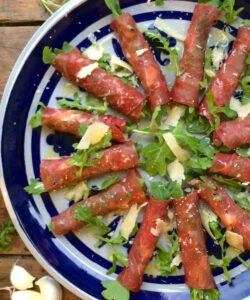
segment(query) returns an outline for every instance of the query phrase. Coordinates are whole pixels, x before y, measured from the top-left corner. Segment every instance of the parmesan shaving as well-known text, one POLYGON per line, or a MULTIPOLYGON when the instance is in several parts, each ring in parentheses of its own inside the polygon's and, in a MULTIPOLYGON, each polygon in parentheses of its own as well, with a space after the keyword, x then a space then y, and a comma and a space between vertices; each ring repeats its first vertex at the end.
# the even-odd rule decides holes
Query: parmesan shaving
POLYGON ((149 50, 146 48, 142 49, 136 51, 137 56, 141 56, 143 54, 147 51, 149 50))
POLYGON ((243 251, 241 252, 245 251, 243 244, 243 237, 240 235, 231 231, 227 230, 226 233, 226 240, 228 244, 237 249, 243 251))
POLYGON ((229 107, 230 105, 230 109, 234 110, 238 115, 238 117, 243 118, 244 118, 250 114, 250 103, 249 103, 242 105, 241 102, 234 97, 231 97, 229 107))
POLYGON ((120 227, 120 230, 122 237, 124 237, 127 241, 136 223, 137 218, 139 213, 141 209, 147 205, 147 203, 144 203, 138 207, 138 204, 135 204, 131 206, 120 227))
POLYGON ((88 149, 90 145, 96 144, 97 143, 101 141, 102 139, 107 133, 109 129, 109 126, 101 122, 96 122, 90 125, 81 139, 77 147, 78 150, 81 150, 88 149))
POLYGON ((178 106, 176 105, 172 107, 168 110, 168 113, 166 119, 162 121, 161 126, 160 124, 160 129, 164 130, 169 128, 169 126, 171 126, 176 127, 180 119, 183 115, 185 112, 185 107, 183 106, 178 106))
POLYGON ((81 68, 79 72, 76 75, 77 78, 81 79, 85 78, 90 75, 91 75, 92 72, 97 68, 98 68, 98 63, 96 62, 94 63, 81 68))
POLYGON ((172 181, 177 181, 180 185, 182 182, 182 180, 185 180, 184 168, 182 164, 176 159, 176 160, 171 163, 167 166, 167 170, 170 178, 172 181))
POLYGON ((168 132, 168 133, 163 134, 163 137, 166 143, 170 149, 179 161, 184 161, 188 159, 189 157, 189 152, 183 149, 179 146, 175 137, 172 133, 168 132))
POLYGON ((180 254, 178 253, 173 259, 170 265, 171 268, 175 266, 179 267, 178 266, 182 263, 182 258, 180 254))
POLYGON ((211 237, 212 239, 216 240, 216 239, 211 230, 209 224, 210 222, 217 221, 218 218, 208 206, 202 202, 201 202, 199 206, 199 210, 201 218, 201 220, 202 224, 208 233, 211 237))
POLYGON ((76 202, 84 198, 84 194, 88 195, 89 191, 89 187, 87 186, 85 182, 81 182, 77 184, 72 188, 66 192, 65 191, 64 197, 68 200, 72 200, 76 202))
POLYGON ((217 70, 219 69, 223 61, 225 56, 224 53, 223 49, 221 48, 215 47, 212 52, 212 58, 213 64, 217 70))
POLYGON ((122 60, 116 56, 112 56, 110 62, 111 69, 114 73, 118 68, 122 68, 122 71, 116 72, 116 75, 120 77, 129 76, 132 74, 133 74, 133 70, 131 66, 127 63, 122 60))
POLYGON ((151 234, 157 237, 158 237, 163 233, 167 232, 168 228, 167 225, 162 219, 158 218, 156 220, 156 226, 155 228, 151 228, 150 233, 151 231, 151 234))
POLYGON ((84 51, 84 53, 88 58, 92 60, 97 61, 101 58, 104 52, 104 49, 100 46, 98 44, 94 44, 89 47, 89 48, 84 51))
POLYGON ((63 89, 63 96, 73 95, 74 93, 79 92, 79 88, 76 86, 70 83, 67 83, 63 89))
POLYGON ((216 74, 213 70, 209 69, 206 69, 204 70, 207 76, 211 78, 215 77, 216 75, 216 74))
POLYGON ((186 38, 185 35, 182 34, 173 28, 168 24, 166 20, 160 19, 162 18, 157 17, 154 23, 154 26, 158 29, 164 32, 170 36, 173 37, 178 40, 183 42, 185 39, 186 38))

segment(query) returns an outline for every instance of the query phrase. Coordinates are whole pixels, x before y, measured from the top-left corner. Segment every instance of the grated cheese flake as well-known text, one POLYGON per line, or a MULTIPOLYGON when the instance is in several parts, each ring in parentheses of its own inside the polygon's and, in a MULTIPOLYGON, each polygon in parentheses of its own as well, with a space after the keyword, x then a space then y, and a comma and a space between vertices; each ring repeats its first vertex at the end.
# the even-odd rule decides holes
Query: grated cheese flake
POLYGON ((98 63, 96 62, 94 63, 81 68, 79 72, 76 75, 77 78, 81 79, 85 78, 90 75, 91 75, 92 72, 97 68, 98 68, 98 63))
POLYGON ((172 133, 168 132, 164 134, 163 133, 163 137, 166 143, 170 149, 179 161, 184 161, 188 159, 189 157, 189 152, 183 149, 179 146, 175 137, 172 133))
POLYGON ((164 32, 170 36, 173 37, 178 40, 183 42, 185 39, 186 38, 185 35, 182 34, 169 25, 167 21, 162 19, 158 17, 157 17, 154 23, 154 26, 158 29, 164 32))
POLYGON ((167 170, 170 178, 172 181, 177 181, 180 185, 182 182, 182 180, 185 180, 184 168, 182 164, 177 159, 171 163, 167 166, 167 170))
POLYGON ((238 115, 238 117, 243 118, 244 118, 250 114, 250 103, 249 103, 242 105, 242 103, 234 97, 231 97, 229 105, 230 109, 234 110, 238 115))

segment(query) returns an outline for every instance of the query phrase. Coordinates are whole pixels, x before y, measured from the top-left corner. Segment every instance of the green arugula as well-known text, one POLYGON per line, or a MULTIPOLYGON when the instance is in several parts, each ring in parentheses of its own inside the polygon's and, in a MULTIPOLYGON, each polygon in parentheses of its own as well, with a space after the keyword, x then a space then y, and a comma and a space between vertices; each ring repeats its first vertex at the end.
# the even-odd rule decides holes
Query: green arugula
POLYGON ((156 5, 158 6, 162 6, 164 4, 164 0, 155 0, 156 5))
POLYGON ((112 274, 116 272, 117 264, 118 261, 123 267, 127 267, 128 265, 128 259, 124 254, 119 251, 118 251, 113 248, 112 260, 112 264, 111 268, 105 273, 108 275, 112 274))
POLYGON ((247 27, 250 27, 250 19, 244 19, 243 21, 243 25, 247 27))
POLYGON ((87 226, 93 228, 97 228, 98 230, 98 234, 103 235, 107 234, 110 230, 110 229, 103 221, 103 217, 101 216, 93 216, 91 207, 84 206, 80 204, 79 203, 76 207, 75 212, 75 219, 88 224, 87 225, 87 226))
POLYGON ((111 176, 102 182, 101 187, 97 190, 102 190, 106 189, 119 181, 119 177, 114 175, 111 176))
POLYGON ((217 289, 201 290, 196 289, 192 288, 190 290, 190 300, 219 300, 221 295, 219 291, 217 289))
POLYGON ((205 3, 213 5, 217 7, 218 8, 220 6, 221 2, 221 0, 198 0, 198 3, 205 3))
POLYGON ((244 147, 236 149, 236 152, 239 156, 244 157, 250 157, 250 147, 244 147))
POLYGON ((86 103, 84 104, 82 103, 82 99, 79 93, 75 92, 73 96, 73 100, 68 100, 64 98, 61 99, 57 101, 57 103, 61 108, 72 109, 76 109, 86 111, 96 112, 98 114, 103 114, 108 111, 106 110, 108 109, 106 100, 103 104, 101 104, 99 102, 95 105, 93 105, 95 99, 96 103, 98 101, 88 94, 87 93, 86 99, 86 103), (92 102, 91 103, 91 104, 88 103, 92 102))
POLYGON ((186 110, 185 119, 186 128, 189 133, 196 134, 203 134, 208 135, 212 132, 212 128, 211 124, 206 118, 202 117, 197 113, 196 109, 190 107, 186 110))
POLYGON ((64 0, 60 1, 60 3, 57 2, 59 1, 51 0, 41 0, 41 2, 45 9, 47 11, 51 14, 52 14, 60 8, 66 3, 70 0, 64 0))
POLYGON ((242 95, 241 100, 242 104, 246 104, 250 102, 250 56, 249 54, 247 61, 247 68, 242 79, 240 84, 241 86, 242 91, 242 95))
POLYGON ((246 188, 246 186, 245 186, 239 182, 238 182, 233 179, 224 177, 225 176, 217 175, 212 175, 211 177, 216 181, 221 184, 225 186, 230 190, 234 192, 239 192, 244 188, 246 188))
POLYGON ((233 196, 234 201, 242 208, 249 212, 250 214, 250 197, 248 192, 244 192, 246 193, 240 193, 233 196))
POLYGON ((110 73, 112 72, 111 69, 110 63, 109 63, 111 59, 111 55, 109 53, 105 53, 105 51, 102 56, 98 61, 98 65, 105 70, 110 73))
POLYGON ((118 16, 122 15, 122 13, 120 5, 119 0, 104 0, 106 5, 111 11, 114 17, 120 17, 118 16))
POLYGON ((177 270, 177 266, 175 266, 171 265, 174 258, 180 251, 177 232, 173 231, 169 237, 168 242, 170 242, 169 250, 167 252, 162 246, 158 244, 156 248, 156 250, 155 263, 157 268, 161 273, 162 276, 168 276, 170 275, 177 270))
POLYGON ((170 46, 170 42, 159 33, 160 32, 156 33, 155 32, 151 30, 147 30, 146 32, 145 30, 145 34, 148 39, 152 41, 156 41, 162 46, 158 46, 158 48, 160 48, 164 50, 168 53, 169 53, 170 63, 167 68, 170 70, 175 72, 176 74, 176 76, 180 76, 183 72, 180 70, 179 63, 180 56, 179 52, 175 49, 172 49, 170 46))
POLYGON ((61 50, 57 48, 53 49, 47 46, 43 49, 43 62, 46 64, 52 64, 54 62, 56 55, 60 54, 61 53, 69 53, 71 52, 73 48, 69 43, 65 42, 64 42, 61 50))
POLYGON ((206 73, 209 71, 215 73, 216 71, 215 67, 213 65, 212 54, 213 50, 211 48, 207 48, 205 54, 204 72, 203 79, 200 83, 201 88, 206 89, 207 89, 208 86, 211 80, 211 77, 206 73))
POLYGON ((150 193, 154 199, 159 200, 165 200, 181 198, 183 196, 183 192, 180 184, 175 181, 173 182, 165 183, 157 181, 154 181, 150 183, 150 193))
POLYGON ((84 124, 81 124, 78 129, 78 132, 80 136, 83 136, 87 130, 88 128, 88 126, 84 124))
POLYGON ((235 0, 223 0, 223 1, 220 7, 219 8, 223 13, 226 19, 226 21, 228 24, 232 24, 238 17, 240 13, 245 9, 242 7, 236 10, 234 10, 235 2, 235 0))
POLYGON ((43 183, 39 180, 31 178, 30 181, 30 182, 29 186, 24 187, 24 189, 28 194, 37 195, 41 194, 41 193, 45 192, 45 189, 43 183))
POLYGON ((129 290, 124 287, 121 283, 115 280, 106 280, 102 282, 102 284, 105 289, 102 293, 102 296, 107 300, 129 300, 130 296, 130 294, 129 290))
POLYGON ((11 245, 11 239, 10 235, 15 232, 15 228, 13 224, 10 222, 3 222, 2 227, 0 233, 0 249, 4 251, 8 251, 11 250, 12 246, 11 245))
POLYGON ((42 115, 44 108, 45 110, 45 105, 41 102, 39 102, 38 105, 40 107, 35 114, 36 115, 33 115, 29 121, 29 126, 30 124, 32 128, 36 128, 41 126, 42 124, 42 115))

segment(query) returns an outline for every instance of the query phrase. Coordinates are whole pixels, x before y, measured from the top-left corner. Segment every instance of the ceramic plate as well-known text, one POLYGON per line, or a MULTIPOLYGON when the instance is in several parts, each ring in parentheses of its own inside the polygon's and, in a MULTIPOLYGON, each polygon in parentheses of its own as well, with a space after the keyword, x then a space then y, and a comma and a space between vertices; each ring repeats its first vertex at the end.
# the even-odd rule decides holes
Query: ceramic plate
MULTIPOLYGON (((71 234, 61 237, 56 237, 46 229, 50 218, 69 206, 69 202, 64 200, 63 192, 44 194, 40 196, 29 196, 23 189, 28 183, 30 178, 39 178, 39 166, 41 159, 53 151, 60 155, 68 154, 71 150, 68 136, 57 134, 47 129, 31 129, 27 122, 37 109, 39 100, 49 106, 56 107, 56 102, 63 93, 66 82, 54 69, 42 63, 42 51, 45 45, 60 48, 65 40, 82 49, 89 47, 95 39, 107 52, 114 53, 123 58, 119 45, 109 27, 112 17, 102 1, 83 1, 73 0, 52 16, 34 35, 20 56, 12 72, 5 90, 1 105, 1 186, 8 211, 21 237, 31 252, 47 271, 67 288, 83 299, 102 299, 101 294, 102 289, 101 280, 116 278, 116 273, 112 276, 106 274, 107 269, 111 268, 110 254, 105 245, 99 249, 94 247, 95 242, 89 233, 84 229, 75 234, 71 234)), ((124 0, 122 3, 123 11, 131 12, 139 26, 146 28, 154 26, 154 20, 158 17, 168 21, 169 25, 185 35, 191 19, 194 3, 181 1, 165 1, 164 6, 147 5, 145 0, 124 0)), ((144 299, 156 300, 171 299, 180 300, 189 298, 189 292, 184 283, 184 278, 182 270, 175 275, 167 278, 159 276, 155 278, 146 275, 141 291, 137 294, 133 294, 131 298, 135 300, 144 299)), ((250 294, 250 274, 239 262, 233 261, 230 271, 235 280, 232 286, 225 285, 225 278, 220 270, 215 270, 214 275, 222 294, 221 300, 232 299, 239 300, 250 294)), ((168 62, 161 51, 156 51, 155 56, 163 68, 168 62)), ((221 30, 224 25, 220 21, 212 31, 221 30)), ((182 47, 181 43, 171 37, 171 46, 178 44, 182 47)), ((167 73, 168 81, 173 83, 174 77, 167 73)), ((236 35, 237 29, 232 27, 232 34, 236 35)), ((114 219, 111 225, 116 226, 118 220, 114 219)), ((117 273, 122 270, 119 266, 117 273)))

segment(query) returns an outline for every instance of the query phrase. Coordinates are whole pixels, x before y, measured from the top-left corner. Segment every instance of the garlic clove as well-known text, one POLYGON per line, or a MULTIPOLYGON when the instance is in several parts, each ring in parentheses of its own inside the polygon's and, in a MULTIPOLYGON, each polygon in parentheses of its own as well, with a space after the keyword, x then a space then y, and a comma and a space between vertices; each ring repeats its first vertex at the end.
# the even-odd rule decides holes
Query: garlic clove
POLYGON ((10 280, 12 285, 17 289, 21 291, 28 289, 33 287, 33 281, 36 279, 22 267, 17 265, 14 265, 11 271, 10 276, 10 280))
POLYGON ((58 282, 56 280, 49 276, 44 276, 34 283, 39 286, 42 300, 61 300, 62 298, 62 289, 58 282))
POLYGON ((27 291, 17 291, 13 292, 11 296, 11 300, 43 300, 41 294, 37 292, 29 290, 25 290, 27 291))

